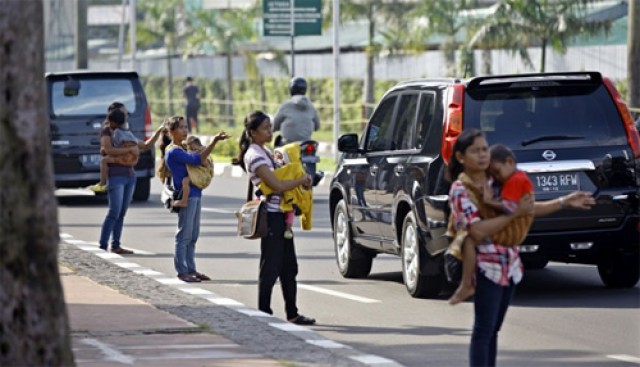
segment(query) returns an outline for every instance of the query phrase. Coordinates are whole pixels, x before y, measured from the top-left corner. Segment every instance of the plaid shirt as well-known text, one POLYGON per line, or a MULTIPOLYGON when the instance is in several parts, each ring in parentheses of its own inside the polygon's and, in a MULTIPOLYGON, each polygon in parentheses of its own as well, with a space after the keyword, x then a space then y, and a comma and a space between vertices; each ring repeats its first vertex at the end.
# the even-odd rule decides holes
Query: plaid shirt
MULTIPOLYGON (((521 281, 523 274, 523 269, 521 261, 519 257, 518 246, 508 247, 493 243, 491 236, 476 245, 476 252, 477 266, 488 279, 501 286, 508 286, 511 278, 516 285, 521 281)), ((457 180, 451 186, 449 197, 449 202, 451 210, 454 229, 457 231, 464 229, 468 230, 471 224, 482 220, 476 205, 469 197, 467 190, 461 181, 457 180)))

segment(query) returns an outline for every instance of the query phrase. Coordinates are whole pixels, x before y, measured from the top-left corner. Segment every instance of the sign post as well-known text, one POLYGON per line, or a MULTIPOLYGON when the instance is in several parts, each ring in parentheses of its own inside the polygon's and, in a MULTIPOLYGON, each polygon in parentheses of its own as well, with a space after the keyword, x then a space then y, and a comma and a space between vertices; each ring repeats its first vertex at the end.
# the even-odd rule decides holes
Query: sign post
POLYGON ((263 36, 287 36, 291 37, 291 53, 292 77, 294 76, 295 70, 295 45, 294 40, 295 36, 316 35, 322 35, 322 23, 321 0, 263 0, 263 36))

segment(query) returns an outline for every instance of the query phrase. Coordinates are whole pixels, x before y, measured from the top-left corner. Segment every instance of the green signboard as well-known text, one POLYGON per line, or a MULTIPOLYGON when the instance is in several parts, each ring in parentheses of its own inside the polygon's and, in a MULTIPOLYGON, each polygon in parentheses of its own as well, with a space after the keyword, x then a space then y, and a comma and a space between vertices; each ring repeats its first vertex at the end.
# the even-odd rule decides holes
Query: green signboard
MULTIPOLYGON (((290 0, 263 0, 263 32, 264 36, 291 36, 291 4, 290 0)), ((293 0, 294 4, 295 36, 312 35, 321 35, 322 23, 321 0, 293 0)))

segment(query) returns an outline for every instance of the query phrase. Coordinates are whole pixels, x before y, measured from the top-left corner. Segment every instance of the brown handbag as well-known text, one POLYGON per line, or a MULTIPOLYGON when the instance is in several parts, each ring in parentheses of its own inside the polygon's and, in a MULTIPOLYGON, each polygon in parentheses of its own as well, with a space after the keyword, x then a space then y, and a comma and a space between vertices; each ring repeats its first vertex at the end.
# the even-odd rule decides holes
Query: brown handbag
POLYGON ((252 199, 252 185, 250 181, 247 198, 247 202, 241 207, 239 211, 235 213, 238 221, 237 231, 238 235, 246 239, 257 239, 266 237, 268 233, 267 212, 266 202, 259 199, 252 199))

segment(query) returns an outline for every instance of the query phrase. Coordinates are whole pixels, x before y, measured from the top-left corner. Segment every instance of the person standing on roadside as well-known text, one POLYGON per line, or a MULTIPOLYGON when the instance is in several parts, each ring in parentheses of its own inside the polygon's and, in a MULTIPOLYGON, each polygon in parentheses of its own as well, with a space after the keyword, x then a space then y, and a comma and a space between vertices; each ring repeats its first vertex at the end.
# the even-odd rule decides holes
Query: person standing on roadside
MULTIPOLYGON (((205 274, 197 272, 195 261, 195 247, 200 233, 201 202, 202 190, 190 183, 187 207, 181 208, 178 214, 178 226, 175 238, 174 266, 179 279, 185 282, 197 282, 211 280, 205 274)), ((220 132, 214 136, 211 142, 200 152, 189 152, 179 147, 188 135, 187 124, 183 116, 173 116, 168 119, 167 128, 173 144, 165 149, 165 162, 171 173, 172 184, 175 190, 181 190, 183 181, 187 174, 187 164, 198 166, 209 157, 218 141, 225 140, 230 137, 224 132, 220 132)))
POLYGON ((541 216, 550 214, 565 208, 590 209, 596 202, 588 192, 575 192, 555 199, 542 202, 535 202, 531 195, 523 198, 513 213, 500 215, 489 219, 482 218, 467 189, 462 181, 457 178, 462 172, 472 181, 475 186, 483 191, 485 186, 491 185, 492 181, 487 174, 490 163, 489 147, 486 138, 479 130, 469 129, 462 132, 457 139, 453 147, 453 153, 448 166, 448 177, 453 180, 449 195, 449 203, 454 227, 456 231, 465 230, 476 244, 476 263, 474 309, 474 322, 469 353, 469 366, 495 366, 497 357, 497 342, 498 334, 515 291, 516 285, 522 280, 523 268, 520 260, 517 246, 504 246, 493 241, 492 236, 505 227, 514 219, 528 215, 541 216))
MULTIPOLYGON (((111 237, 111 252, 119 254, 131 254, 134 252, 121 247, 120 241, 125 217, 129 205, 132 200, 137 178, 133 167, 109 162, 107 176, 107 193, 109 209, 102 225, 99 243, 101 249, 106 251, 111 237)), ((162 126, 146 141, 138 141, 137 146, 127 147, 114 147, 112 138, 114 130, 119 126, 124 126, 127 118, 127 111, 123 103, 113 102, 108 108, 107 120, 100 133, 101 152, 108 156, 115 156, 129 154, 139 155, 140 150, 147 150, 152 147, 164 130, 162 126)))
POLYGON ((309 98, 305 95, 307 91, 307 81, 297 76, 290 81, 289 88, 291 99, 283 103, 273 119, 273 131, 281 131, 281 140, 274 143, 278 146, 297 141, 303 141, 310 140, 313 132, 319 129, 320 123, 318 113, 309 98))
POLYGON ((183 93, 187 101, 186 110, 186 117, 188 125, 188 132, 198 133, 198 114, 200 107, 200 99, 199 88, 195 84, 192 77, 188 76, 185 80, 184 88, 183 89, 183 93))
POLYGON ((279 278, 284 299, 287 320, 292 323, 302 325, 314 325, 317 320, 299 314, 297 307, 297 281, 298 267, 293 238, 286 238, 284 234, 286 229, 285 216, 280 206, 281 197, 283 192, 301 186, 310 187, 312 180, 309 174, 295 180, 279 180, 272 171, 277 167, 272 153, 265 145, 271 141, 273 136, 270 118, 263 111, 255 111, 246 116, 244 123, 244 130, 240 139, 238 157, 233 160, 233 164, 240 165, 244 171, 248 173, 251 183, 256 187, 263 182, 276 193, 267 196, 268 225, 269 229, 267 237, 261 238, 261 247, 259 278, 258 283, 258 309, 266 313, 273 314, 271 307, 271 296, 275 283, 279 278))

